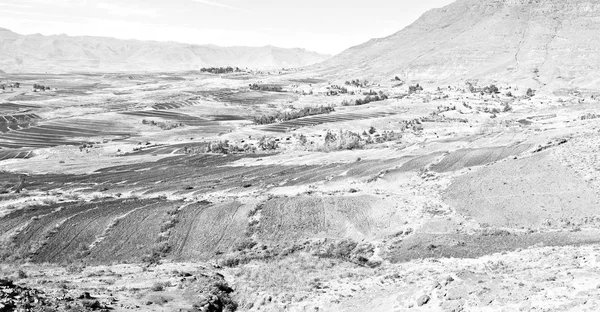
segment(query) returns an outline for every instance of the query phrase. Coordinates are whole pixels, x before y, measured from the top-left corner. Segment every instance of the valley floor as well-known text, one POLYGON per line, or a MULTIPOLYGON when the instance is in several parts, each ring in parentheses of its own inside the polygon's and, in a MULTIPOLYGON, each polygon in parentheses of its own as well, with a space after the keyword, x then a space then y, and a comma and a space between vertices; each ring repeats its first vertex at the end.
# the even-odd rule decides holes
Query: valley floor
POLYGON ((468 86, 426 86, 424 91, 411 92, 397 81, 346 85, 301 77, 302 73, 213 75, 188 73, 156 76, 64 75, 4 77, 22 82, 22 89, 0 93, 0 276, 14 281, 14 285, 0 282, 0 304, 25 304, 13 294, 40 291, 38 306, 46 302, 57 310, 226 311, 576 311, 598 311, 600 222, 597 152, 600 140, 600 115, 596 115, 596 96, 592 91, 542 90, 533 97, 526 95, 527 88, 500 85, 498 93, 469 91, 468 86), (281 86, 281 92, 250 90, 250 83, 281 86), (34 81, 57 88, 40 93, 27 89, 34 81))

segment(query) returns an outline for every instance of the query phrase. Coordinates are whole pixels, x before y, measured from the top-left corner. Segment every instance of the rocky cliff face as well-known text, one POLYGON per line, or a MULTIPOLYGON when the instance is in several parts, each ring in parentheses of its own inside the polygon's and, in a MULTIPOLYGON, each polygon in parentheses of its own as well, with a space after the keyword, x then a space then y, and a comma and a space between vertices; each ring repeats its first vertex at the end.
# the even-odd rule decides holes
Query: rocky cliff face
POLYGON ((347 76, 398 76, 408 79, 452 80, 481 79, 511 82, 528 81, 542 85, 552 83, 579 85, 595 85, 600 79, 600 2, 588 0, 460 0, 443 8, 431 10, 410 26, 386 38, 375 39, 350 49, 314 68, 325 74, 334 75, 350 71, 347 76))
POLYGON ((317 63, 330 57, 301 49, 286 49, 269 46, 263 47, 221 47, 210 45, 195 45, 167 42, 154 42, 95 37, 70 37, 65 35, 51 36, 33 35, 23 36, 6 29, 0 29, 0 67, 7 72, 27 72, 103 71, 156 71, 189 70, 215 66, 233 66, 259 68, 301 67, 317 63))

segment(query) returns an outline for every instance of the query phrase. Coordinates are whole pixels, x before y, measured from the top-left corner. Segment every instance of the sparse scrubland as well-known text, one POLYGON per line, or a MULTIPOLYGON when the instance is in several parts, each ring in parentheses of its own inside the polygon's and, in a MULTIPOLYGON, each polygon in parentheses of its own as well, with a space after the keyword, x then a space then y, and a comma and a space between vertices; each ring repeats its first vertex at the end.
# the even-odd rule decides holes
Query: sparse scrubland
MULTIPOLYGON (((58 91, 36 92, 22 86, 17 93, 2 93, 0 131, 0 308, 48 305, 80 311, 108 309, 150 311, 367 311, 489 311, 591 307, 598 307, 595 258, 600 240, 595 155, 598 151, 598 93, 563 90, 552 92, 536 85, 513 85, 496 81, 472 81, 453 84, 395 79, 320 79, 254 72, 226 75, 228 67, 200 72, 124 77, 64 75, 49 81, 58 91), (563 290, 575 282, 579 292, 563 290), (37 303, 23 302, 26 296, 37 298, 37 303)), ((29 85, 40 77, 12 77, 29 85)))

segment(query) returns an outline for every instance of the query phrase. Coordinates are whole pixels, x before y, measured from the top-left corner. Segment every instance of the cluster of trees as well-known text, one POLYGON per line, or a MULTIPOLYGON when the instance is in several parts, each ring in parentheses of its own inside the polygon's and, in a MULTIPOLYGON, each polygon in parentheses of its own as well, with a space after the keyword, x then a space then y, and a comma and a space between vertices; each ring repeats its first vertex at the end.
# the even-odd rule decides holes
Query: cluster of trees
POLYGON ((0 85, 0 89, 5 90, 7 89, 5 88, 20 88, 20 84, 19 82, 15 82, 17 83, 7 84, 9 85, 3 84, 0 85))
POLYGON ((500 93, 498 88, 493 84, 492 84, 489 86, 484 87, 483 92, 487 94, 496 94, 500 93))
POLYGON ((238 67, 233 67, 227 66, 229 67, 218 67, 202 68, 200 71, 204 73, 206 72, 214 74, 223 74, 237 72, 241 72, 241 69, 238 67))
POLYGON ((254 116, 253 120, 254 124, 262 125, 291 120, 313 115, 326 114, 335 111, 334 106, 319 106, 315 107, 306 107, 299 110, 279 112, 269 115, 254 116))
POLYGON ((379 93, 374 92, 376 93, 370 92, 365 94, 368 94, 365 98, 353 100, 343 100, 341 104, 343 106, 355 106, 367 104, 372 102, 381 101, 388 99, 387 95, 380 91, 379 93))
POLYGON ((147 120, 145 119, 141 122, 145 125, 155 126, 160 128, 163 130, 169 130, 181 127, 185 126, 184 125, 183 123, 163 122, 157 122, 153 120, 147 120))
MULTIPOLYGON (((345 87, 343 86, 333 85, 328 89, 331 89, 327 92, 327 96, 335 96, 339 94, 347 94, 349 93, 348 89, 345 87)), ((350 92, 352 94, 354 94, 354 92, 350 92)))
MULTIPOLYGON (((255 153, 259 150, 264 151, 273 151, 279 149, 279 143, 277 139, 265 137, 263 136, 256 145, 247 143, 238 144, 231 142, 227 140, 216 142, 211 142, 205 147, 203 152, 207 153, 228 154, 255 153)), ((185 151, 188 154, 197 153, 197 148, 190 149, 186 148, 185 151)))
POLYGON ((358 79, 354 79, 356 80, 347 81, 346 80, 345 85, 359 87, 366 88, 368 85, 368 81, 366 80, 361 81, 358 79))
POLYGON ((580 116, 580 120, 587 120, 596 119, 600 118, 600 114, 588 113, 587 114, 580 116))
POLYGON ((377 131, 374 127, 370 127, 370 129, 361 133, 344 130, 332 131, 328 131, 321 142, 316 142, 310 141, 303 135, 301 134, 295 139, 302 149, 308 150, 325 152, 341 150, 348 150, 359 149, 371 144, 382 143, 396 140, 402 137, 401 134, 390 131, 385 131, 382 133, 377 133, 377 131))
POLYGON ((276 85, 261 84, 253 83, 255 84, 250 84, 249 86, 251 90, 260 91, 280 92, 283 92, 283 90, 282 86, 276 85))
POLYGON ((486 86, 482 89, 477 88, 471 83, 467 83, 467 87, 470 93, 480 93, 481 95, 490 94, 498 94, 500 93, 500 89, 496 86, 493 84, 486 86))
POLYGON ((34 92, 41 91, 49 90, 52 89, 48 86, 46 86, 38 84, 34 84, 33 87, 34 92))

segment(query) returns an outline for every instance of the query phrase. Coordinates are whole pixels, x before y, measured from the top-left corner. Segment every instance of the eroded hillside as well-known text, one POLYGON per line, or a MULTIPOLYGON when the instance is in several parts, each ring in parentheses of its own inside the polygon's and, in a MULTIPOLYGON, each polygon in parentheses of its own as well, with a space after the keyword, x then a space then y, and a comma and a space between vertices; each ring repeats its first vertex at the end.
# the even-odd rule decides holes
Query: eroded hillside
POLYGON ((375 39, 350 49, 314 68, 327 75, 351 77, 360 74, 368 74, 373 77, 396 76, 409 80, 462 81, 472 79, 510 83, 523 83, 531 85, 559 87, 569 86, 586 87, 597 85, 600 78, 598 74, 600 43, 597 34, 600 30, 600 6, 597 2, 581 0, 523 1, 499 0, 460 0, 445 7, 427 12, 413 24, 387 38, 375 39))

